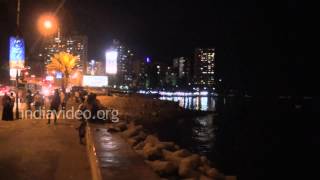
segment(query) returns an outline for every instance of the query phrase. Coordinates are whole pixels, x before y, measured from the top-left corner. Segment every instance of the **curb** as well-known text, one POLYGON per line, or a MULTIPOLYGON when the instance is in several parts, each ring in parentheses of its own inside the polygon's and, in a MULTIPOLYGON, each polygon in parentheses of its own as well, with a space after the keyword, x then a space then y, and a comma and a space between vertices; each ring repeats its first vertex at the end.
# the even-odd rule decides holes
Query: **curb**
POLYGON ((101 172, 98 159, 97 157, 96 150, 93 140, 91 130, 89 122, 86 127, 86 145, 89 161, 90 166, 91 170, 92 180, 102 180, 101 172))

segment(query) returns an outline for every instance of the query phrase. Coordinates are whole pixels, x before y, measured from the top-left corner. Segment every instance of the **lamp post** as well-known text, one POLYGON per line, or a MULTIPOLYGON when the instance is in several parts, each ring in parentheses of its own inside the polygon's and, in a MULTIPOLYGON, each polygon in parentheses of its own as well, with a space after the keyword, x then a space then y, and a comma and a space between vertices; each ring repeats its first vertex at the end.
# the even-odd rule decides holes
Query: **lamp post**
POLYGON ((17 68, 16 75, 16 96, 15 100, 16 102, 16 119, 19 119, 19 107, 18 102, 19 104, 19 98, 18 100, 19 96, 18 97, 19 89, 18 91, 19 76, 18 70, 17 68))
MULTIPOLYGON (((18 83, 19 73, 19 68, 16 68, 16 95, 15 99, 16 107, 16 118, 18 121, 19 117, 19 100, 18 89, 18 85, 19 81, 18 83)), ((21 4, 20 0, 18 0, 17 3, 17 17, 16 21, 17 29, 17 37, 19 37, 20 29, 20 8, 21 4)))

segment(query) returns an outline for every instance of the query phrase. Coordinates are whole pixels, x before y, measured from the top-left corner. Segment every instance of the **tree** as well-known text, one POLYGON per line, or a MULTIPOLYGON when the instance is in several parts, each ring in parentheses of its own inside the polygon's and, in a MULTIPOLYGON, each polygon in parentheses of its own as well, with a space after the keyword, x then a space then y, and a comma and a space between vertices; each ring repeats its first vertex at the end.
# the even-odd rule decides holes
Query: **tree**
POLYGON ((61 72, 63 76, 61 85, 63 90, 68 86, 69 79, 71 74, 73 73, 75 68, 77 64, 77 57, 65 52, 60 52, 56 54, 51 58, 51 63, 47 65, 47 69, 50 71, 57 71, 61 72))

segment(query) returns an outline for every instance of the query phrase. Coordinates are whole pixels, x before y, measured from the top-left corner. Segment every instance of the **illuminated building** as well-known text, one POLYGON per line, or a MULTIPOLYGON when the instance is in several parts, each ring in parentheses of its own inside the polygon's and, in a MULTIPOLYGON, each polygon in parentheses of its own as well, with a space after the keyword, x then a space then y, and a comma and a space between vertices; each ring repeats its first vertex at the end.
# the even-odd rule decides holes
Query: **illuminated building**
POLYGON ((116 78, 116 84, 120 86, 127 86, 131 87, 133 82, 133 75, 132 71, 133 65, 133 59, 134 53, 128 48, 120 43, 119 41, 115 40, 114 39, 111 49, 116 52, 117 52, 117 62, 116 67, 117 65, 116 78))
POLYGON ((167 66, 165 70, 165 84, 167 88, 170 87, 176 87, 177 83, 177 80, 178 74, 174 69, 173 67, 169 66, 167 66))
POLYGON ((142 59, 137 59, 133 61, 132 71, 133 73, 133 87, 136 88, 148 88, 150 85, 149 73, 151 66, 151 59, 148 57, 141 60, 142 59))
POLYGON ((38 56, 42 59, 43 59, 45 65, 49 64, 51 60, 51 57, 55 54, 63 51, 69 53, 78 57, 78 62, 77 66, 80 70, 84 70, 86 69, 87 61, 87 52, 88 40, 86 36, 83 36, 77 35, 65 37, 60 37, 58 34, 58 37, 48 39, 44 42, 40 53, 39 51, 38 56))
POLYGON ((178 57, 180 58, 175 58, 173 61, 173 67, 172 71, 177 75, 176 80, 177 78, 177 84, 181 87, 186 86, 191 80, 191 73, 190 60, 185 58, 186 57, 178 57))
POLYGON ((211 48, 201 49, 203 48, 199 48, 195 50, 194 69, 194 84, 203 87, 207 87, 205 86, 212 87, 214 84, 214 73, 215 49, 211 48))
POLYGON ((92 60, 86 63, 88 64, 86 65, 87 69, 86 74, 91 75, 105 75, 105 72, 103 67, 105 67, 102 64, 102 62, 94 60, 92 60))

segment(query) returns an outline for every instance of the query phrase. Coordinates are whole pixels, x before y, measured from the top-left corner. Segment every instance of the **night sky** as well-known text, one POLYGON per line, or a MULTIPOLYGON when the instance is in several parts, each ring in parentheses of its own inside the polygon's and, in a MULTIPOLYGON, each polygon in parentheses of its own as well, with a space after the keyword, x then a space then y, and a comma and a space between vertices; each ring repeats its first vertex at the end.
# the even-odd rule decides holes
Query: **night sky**
MULTIPOLYGON (((150 56, 157 61, 170 62, 174 57, 181 56, 192 57, 195 47, 216 47, 216 62, 217 74, 224 79, 225 88, 250 89, 256 91, 289 92, 295 94, 298 86, 312 87, 313 74, 311 61, 306 61, 304 57, 308 51, 305 46, 305 36, 310 36, 305 21, 307 13, 302 2, 295 0, 282 3, 278 1, 261 1, 247 0, 243 1, 229 0, 199 0, 195 1, 163 0, 159 1, 141 0, 130 1, 122 0, 67 0, 58 14, 63 33, 67 34, 75 32, 89 36, 89 59, 94 58, 102 59, 105 49, 109 46, 112 39, 118 39, 127 46, 136 51, 139 56, 150 56), (288 49, 292 51, 296 53, 289 53, 288 49)), ((40 36, 35 26, 37 18, 41 13, 55 10, 62 0, 22 0, 22 33, 26 39, 29 53, 31 47, 40 36)), ((7 41, 8 35, 14 33, 14 23, 15 19, 14 10, 15 3, 12 1, 0 0, 1 4, 1 59, 7 56, 7 41)))
MULTIPOLYGON (((167 61, 177 56, 191 56, 195 47, 215 47, 216 44, 217 30, 216 6, 214 1, 197 1, 191 2, 171 0, 154 1, 140 0, 135 1, 117 0, 100 1, 98 0, 67 0, 63 7, 58 14, 63 33, 68 34, 74 32, 81 34, 87 35, 89 39, 89 58, 99 58, 103 57, 103 53, 110 43, 112 39, 118 39, 129 47, 135 50, 143 56, 149 55, 155 58, 167 61)), ((40 1, 28 0, 23 0, 22 11, 22 32, 26 39, 29 45, 34 43, 35 39, 39 37, 39 33, 35 27, 36 19, 42 12, 53 11, 61 1, 55 0, 44 0, 40 1)), ((9 19, 14 22, 14 3, 10 2, 9 19)))

